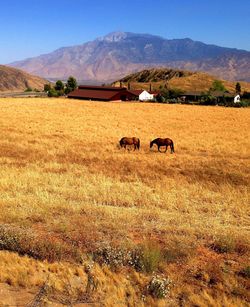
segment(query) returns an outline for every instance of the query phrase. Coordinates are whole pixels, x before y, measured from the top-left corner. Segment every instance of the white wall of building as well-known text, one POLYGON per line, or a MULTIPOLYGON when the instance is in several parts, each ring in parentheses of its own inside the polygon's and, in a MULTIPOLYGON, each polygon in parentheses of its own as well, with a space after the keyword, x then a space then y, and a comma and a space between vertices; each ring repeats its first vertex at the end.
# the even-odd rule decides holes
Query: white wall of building
POLYGON ((149 101, 154 99, 154 95, 149 93, 148 92, 144 90, 139 96, 139 100, 142 101, 149 101))
POLYGON ((240 102, 240 95, 236 95, 234 98, 234 103, 236 103, 240 102))

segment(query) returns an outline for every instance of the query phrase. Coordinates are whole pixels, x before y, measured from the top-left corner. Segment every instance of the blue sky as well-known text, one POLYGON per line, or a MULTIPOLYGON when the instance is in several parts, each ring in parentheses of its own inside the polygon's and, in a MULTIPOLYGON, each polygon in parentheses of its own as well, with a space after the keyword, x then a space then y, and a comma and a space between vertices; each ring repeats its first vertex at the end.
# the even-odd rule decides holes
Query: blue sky
POLYGON ((0 1, 0 64, 5 64, 18 60, 50 52, 60 47, 81 44, 114 31, 123 31, 154 34, 169 38, 183 38, 187 37, 207 43, 236 48, 250 50, 250 0, 151 0, 138 0, 116 1, 106 0, 101 1, 67 0, 12 0, 0 1))

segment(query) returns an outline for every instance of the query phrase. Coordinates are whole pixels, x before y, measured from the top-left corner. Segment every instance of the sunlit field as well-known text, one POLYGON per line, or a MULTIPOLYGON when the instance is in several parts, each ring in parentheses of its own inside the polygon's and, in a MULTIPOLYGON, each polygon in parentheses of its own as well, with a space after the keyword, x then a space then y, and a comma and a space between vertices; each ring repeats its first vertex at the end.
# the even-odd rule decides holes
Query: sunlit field
POLYGON ((250 109, 161 104, 153 103, 111 103, 91 102, 63 99, 7 99, 0 99, 0 250, 0 304, 28 303, 42 289, 46 288, 41 301, 54 304, 90 302, 107 306, 141 306, 145 305, 168 306, 246 306, 250 303, 249 289, 250 265, 249 259, 250 243, 249 189, 250 157, 249 131, 250 127, 250 109), (175 154, 157 152, 157 148, 149 149, 149 142, 156 137, 168 137, 174 140, 175 154), (119 149, 118 142, 124 136, 135 136, 141 139, 141 151, 119 149), (169 288, 163 294, 151 286, 153 276, 169 280, 169 288))

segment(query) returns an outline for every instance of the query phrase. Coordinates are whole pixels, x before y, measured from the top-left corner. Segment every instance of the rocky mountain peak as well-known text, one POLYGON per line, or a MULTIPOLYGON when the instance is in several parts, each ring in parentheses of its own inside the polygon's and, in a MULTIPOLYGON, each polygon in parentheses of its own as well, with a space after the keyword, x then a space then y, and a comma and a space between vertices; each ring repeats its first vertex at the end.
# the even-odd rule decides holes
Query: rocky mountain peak
POLYGON ((97 39, 98 41, 115 42, 119 42, 127 38, 128 34, 126 32, 122 32, 116 31, 118 32, 112 32, 104 36, 97 39))

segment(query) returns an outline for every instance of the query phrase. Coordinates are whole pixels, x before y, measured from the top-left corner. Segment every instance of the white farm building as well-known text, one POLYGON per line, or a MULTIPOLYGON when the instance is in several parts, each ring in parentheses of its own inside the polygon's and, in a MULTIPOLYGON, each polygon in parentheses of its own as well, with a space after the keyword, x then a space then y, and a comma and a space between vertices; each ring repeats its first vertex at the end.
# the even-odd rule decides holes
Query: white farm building
POLYGON ((136 96, 139 101, 150 101, 155 100, 155 99, 158 94, 157 92, 149 92, 145 90, 130 90, 128 91, 134 95, 136 96))

